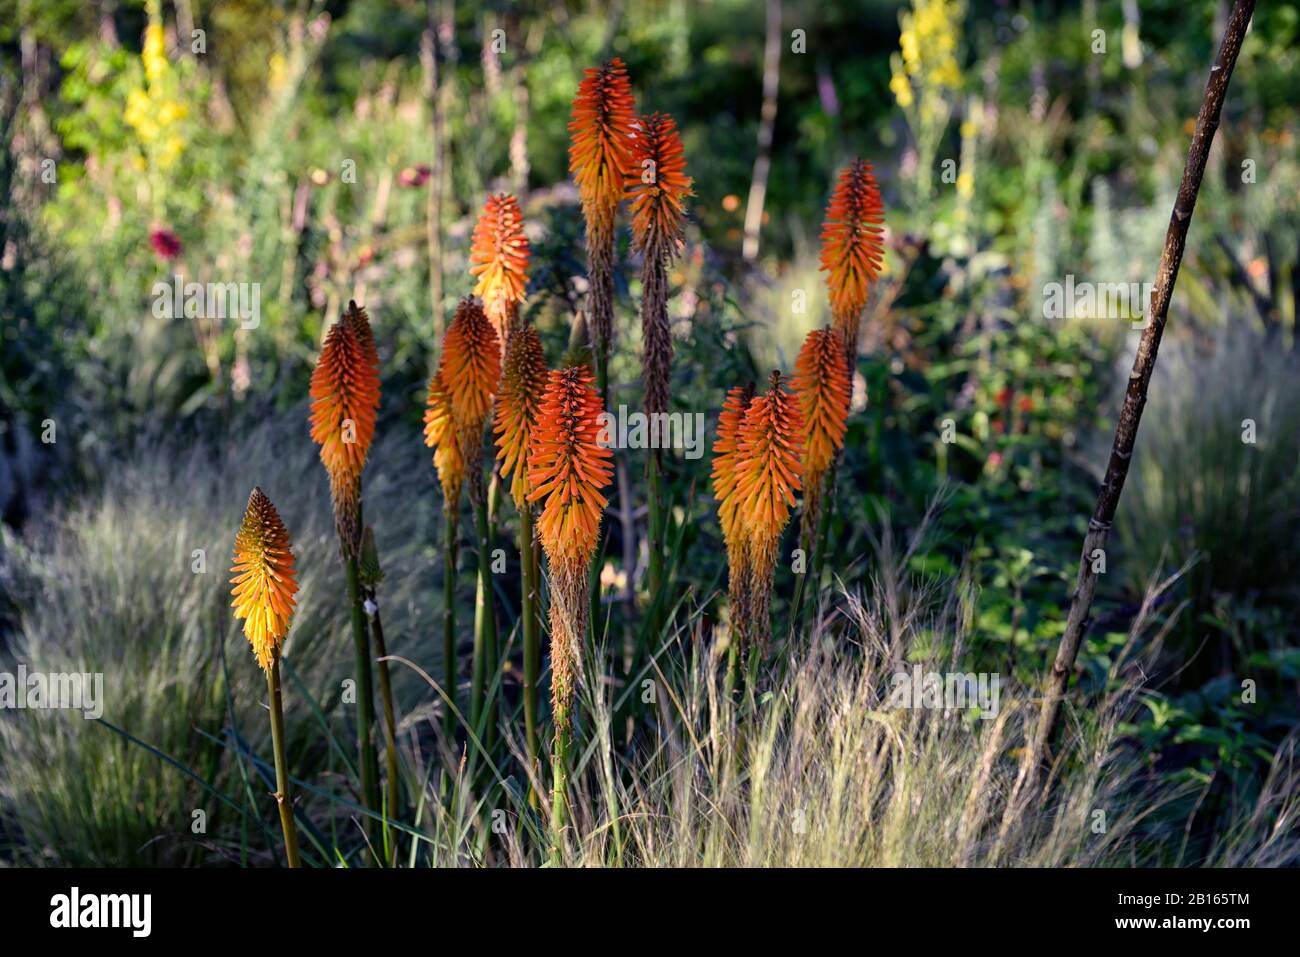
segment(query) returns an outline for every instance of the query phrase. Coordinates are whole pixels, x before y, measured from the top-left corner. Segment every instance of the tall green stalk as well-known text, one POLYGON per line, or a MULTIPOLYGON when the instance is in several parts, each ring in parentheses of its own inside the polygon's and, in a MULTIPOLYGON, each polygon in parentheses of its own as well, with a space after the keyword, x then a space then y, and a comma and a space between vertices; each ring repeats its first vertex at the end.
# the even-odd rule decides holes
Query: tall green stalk
POLYGON ((662 463, 659 450, 651 449, 647 460, 648 550, 648 575, 649 603, 651 618, 647 631, 650 641, 649 654, 655 654, 661 636, 664 614, 662 596, 664 585, 664 568, 666 529, 666 511, 663 504, 662 481, 662 463))
POLYGON ((277 651, 267 675, 277 791, 275 795, 285 842, 285 853, 289 868, 300 868, 298 841, 287 767, 280 673, 279 668, 279 655, 277 651))
POLYGON ((804 606, 806 588, 810 579, 816 587, 820 587, 821 574, 824 566, 830 524, 834 512, 836 483, 839 460, 837 456, 821 480, 822 486, 817 524, 808 542, 801 539, 801 546, 812 553, 805 555, 806 566, 796 585, 789 618, 791 635, 795 633, 801 624, 806 610, 804 606))
MULTIPOLYGON (((540 773, 540 757, 538 735, 538 684, 540 673, 541 647, 540 599, 533 526, 532 507, 526 505, 519 513, 518 548, 523 581, 521 600, 524 684, 523 691, 527 757, 530 777, 540 773)), ((536 807, 537 801, 536 791, 529 783, 530 804, 536 807)))
POLYGON ((447 502, 444 507, 443 646, 444 680, 447 705, 444 711, 444 732, 448 741, 452 740, 455 730, 455 719, 458 677, 455 624, 455 584, 458 560, 458 541, 455 503, 447 502))
POLYGON ((551 827, 550 863, 555 867, 563 862, 562 854, 563 832, 567 822, 568 750, 570 731, 567 727, 556 728, 553 747, 552 764, 551 827))
POLYGON ((493 543, 488 516, 488 498, 481 486, 477 494, 473 496, 479 555, 475 609, 475 635, 473 652, 470 721, 473 728, 478 729, 482 720, 488 721, 484 731, 485 749, 492 752, 495 742, 495 696, 491 705, 487 703, 488 690, 499 669, 497 643, 497 632, 491 582, 491 552, 493 543))
MULTIPOLYGON (((375 601, 375 594, 372 590, 368 596, 374 609, 370 619, 371 630, 378 673, 378 678, 383 712, 387 781, 386 792, 387 805, 385 817, 386 821, 396 818, 399 812, 400 791, 394 707, 388 663, 385 659, 387 655, 379 609, 375 601)), ((394 862, 396 851, 392 830, 386 826, 384 838, 386 855, 390 865, 394 862)))
MULTIPOLYGON (((351 619, 356 658, 359 762, 363 800, 367 808, 376 814, 381 812, 376 754, 372 742, 372 731, 374 711, 373 692, 368 632, 359 579, 357 557, 350 553, 345 560, 348 590, 351 606, 351 619)), ((366 829, 374 840, 374 819, 367 816, 366 829)))

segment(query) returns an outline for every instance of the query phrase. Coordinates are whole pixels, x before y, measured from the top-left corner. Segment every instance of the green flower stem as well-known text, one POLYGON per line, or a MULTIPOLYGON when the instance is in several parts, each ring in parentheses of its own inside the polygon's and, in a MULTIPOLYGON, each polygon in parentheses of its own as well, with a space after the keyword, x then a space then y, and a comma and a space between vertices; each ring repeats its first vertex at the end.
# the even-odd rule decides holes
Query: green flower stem
MULTIPOLYGON (((526 505, 520 512, 518 548, 523 579, 521 602, 523 641, 523 658, 524 684, 523 691, 527 757, 530 775, 538 773, 540 759, 537 722, 541 634, 539 610, 540 601, 535 554, 532 508, 526 505)), ((530 804, 536 807, 538 797, 530 782, 530 804)))
MULTIPOLYGON (((400 786, 397 753, 395 715, 388 662, 384 659, 387 655, 380 614, 375 598, 375 594, 372 590, 368 596, 374 608, 370 623, 378 674, 378 680, 383 710, 387 783, 386 793, 387 803, 385 821, 398 817, 399 812, 400 786)), ((396 851, 391 830, 385 827, 385 848, 390 866, 395 861, 396 851)))
MULTIPOLYGON (((375 750, 372 744, 372 731, 374 711, 370 653, 366 620, 359 580, 356 555, 347 555, 346 564, 348 593, 351 603, 351 616, 356 658, 359 763, 363 799, 367 808, 376 814, 380 814, 382 809, 379 797, 377 761, 375 750)), ((368 833, 374 831, 374 819, 367 817, 366 824, 368 833)), ((371 833, 372 842, 376 835, 371 833)))
POLYGON ((475 609, 475 633, 473 653, 470 718, 472 727, 477 730, 485 716, 489 724, 483 729, 485 749, 492 752, 495 741, 495 722, 491 713, 485 714, 485 707, 490 712, 496 709, 487 705, 487 692, 497 669, 497 638, 491 579, 491 557, 492 541, 488 519, 487 495, 478 494, 474 505, 479 554, 475 609))
POLYGON ((651 449, 647 462, 648 548, 648 583, 651 620, 645 633, 649 636, 650 644, 649 653, 653 655, 658 649, 663 623, 664 556, 666 532, 666 516, 663 503, 662 480, 662 463, 659 451, 651 449))
POLYGON ((458 547, 456 508, 454 503, 444 503, 444 527, 443 622, 443 655, 445 694, 449 705, 444 710, 444 732, 450 742, 454 734, 457 705, 458 669, 455 620, 455 583, 457 571, 458 547))
POLYGON ((567 756, 570 732, 568 728, 557 728, 554 740, 552 762, 551 831, 550 863, 554 866, 559 866, 562 862, 563 833, 567 819, 567 795, 568 779, 567 756))
POLYGON ((280 674, 279 669, 279 656, 277 652, 267 674, 277 791, 275 795, 285 842, 285 853, 289 868, 300 868, 298 841, 287 768, 280 674))

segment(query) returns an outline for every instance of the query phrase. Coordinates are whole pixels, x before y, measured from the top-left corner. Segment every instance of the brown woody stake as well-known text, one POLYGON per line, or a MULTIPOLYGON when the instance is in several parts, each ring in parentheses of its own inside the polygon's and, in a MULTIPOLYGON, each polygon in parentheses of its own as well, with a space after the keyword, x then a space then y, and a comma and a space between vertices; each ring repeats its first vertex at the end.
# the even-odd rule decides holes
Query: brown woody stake
POLYGON ((1030 746, 1025 750, 1001 827, 1001 837, 1033 796, 1045 763, 1047 749, 1059 718, 1061 704, 1085 632, 1096 585, 1093 557, 1098 549, 1104 549, 1130 465, 1135 442, 1184 249, 1188 230, 1230 79, 1253 13, 1256 0, 1236 0, 1205 90, 1161 256, 1148 323, 1142 333, 1113 442, 1107 470, 1084 541, 1079 570, 1067 622, 1043 695, 1039 718, 1030 746))

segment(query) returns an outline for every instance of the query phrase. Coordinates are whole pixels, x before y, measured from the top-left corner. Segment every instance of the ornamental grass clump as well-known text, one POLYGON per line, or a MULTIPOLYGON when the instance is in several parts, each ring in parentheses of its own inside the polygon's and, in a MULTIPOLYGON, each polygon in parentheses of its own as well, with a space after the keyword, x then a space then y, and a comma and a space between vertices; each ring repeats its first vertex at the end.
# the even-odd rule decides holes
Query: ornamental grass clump
MULTIPOLYGON (((668 266, 679 255, 684 245, 683 228, 686 198, 691 194, 692 179, 685 175, 684 152, 674 119, 666 114, 656 113, 638 119, 627 185, 634 246, 642 255, 642 316, 646 414, 651 417, 668 412, 673 349, 668 314, 668 266)), ((658 448, 651 449, 647 461, 648 548, 648 584, 652 609, 650 634, 658 635, 664 576, 666 516, 662 490, 663 456, 658 448)))
POLYGON ((596 69, 587 69, 573 100, 570 123, 569 169, 577 183, 585 222, 589 286, 588 305, 596 384, 603 398, 606 392, 608 356, 613 334, 613 311, 616 213, 626 188, 625 179, 630 164, 634 133, 635 112, 630 83, 624 64, 616 57, 596 69))
POLYGON ((598 544, 602 514, 608 502, 601 490, 612 482, 612 451, 600 443, 602 402, 592 385, 593 377, 586 366, 573 366, 550 372, 528 461, 530 501, 542 503, 536 529, 547 558, 551 584, 550 624, 551 628, 552 710, 555 727, 553 758, 552 820, 553 842, 557 849, 566 818, 567 756, 581 655, 588 617, 587 574, 598 544))
POLYGON ((298 588, 288 532, 272 503, 258 487, 250 494, 244 515, 235 539, 232 587, 232 604, 236 618, 244 620, 244 632, 260 665, 267 677, 276 780, 276 799, 284 837, 287 865, 293 868, 300 866, 297 834, 285 752, 285 736, 279 663, 283 644, 291 622, 298 588))
POLYGON ((358 745, 363 801, 375 815, 381 814, 376 756, 371 740, 374 709, 368 634, 358 571, 361 530, 361 477, 373 438, 380 397, 379 359, 367 313, 351 301, 346 312, 329 331, 311 379, 311 437, 320 447, 320 456, 329 476, 335 518, 347 580, 357 667, 358 745))
POLYGON ((496 331, 503 357, 518 320, 519 305, 525 297, 529 256, 529 242, 524 232, 523 217, 516 197, 508 194, 495 194, 487 200, 473 230, 470 258, 472 274, 477 280, 471 294, 481 299, 484 311, 496 331))
POLYGON ((534 444, 548 372, 540 336, 532 326, 521 326, 511 337, 507 347, 501 386, 496 400, 494 429, 496 436, 497 456, 503 477, 509 479, 511 496, 519 515, 518 547, 522 572, 521 607, 523 642, 525 739, 530 770, 536 770, 540 760, 538 731, 537 694, 541 655, 540 593, 540 546, 534 533, 533 505, 528 501, 533 488, 529 480, 528 457, 534 444))
POLYGON ((735 481, 736 519, 747 538, 748 577, 742 655, 763 653, 771 633, 770 602, 779 541, 795 504, 795 494, 802 489, 802 416, 797 398, 785 388, 781 372, 772 372, 767 393, 754 398, 746 411, 739 433, 735 481))

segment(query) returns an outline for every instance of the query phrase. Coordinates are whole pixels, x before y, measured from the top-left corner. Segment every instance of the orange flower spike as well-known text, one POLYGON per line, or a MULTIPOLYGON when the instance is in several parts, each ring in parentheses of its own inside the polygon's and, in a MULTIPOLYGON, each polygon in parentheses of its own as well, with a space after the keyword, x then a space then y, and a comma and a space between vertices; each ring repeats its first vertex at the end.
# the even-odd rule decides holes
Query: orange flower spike
POLYGON ((810 332, 797 358, 792 384, 798 399, 803 422, 802 440, 804 447, 803 463, 806 481, 810 485, 828 469, 836 451, 842 447, 846 430, 851 391, 848 362, 843 339, 834 329, 826 328, 810 332))
POLYGON ((835 327, 850 346, 856 344, 858 315, 866 305, 871 285, 879 276, 884 256, 883 236, 884 208, 879 189, 870 164, 856 159, 841 171, 827 209, 822 231, 821 270, 825 272, 835 327))
POLYGON ((683 146, 673 118, 667 114, 655 113, 638 119, 628 176, 628 190, 634 241, 649 256, 676 255, 682 249, 686 198, 692 195, 692 179, 686 175, 683 146))
POLYGON ((288 533, 275 508, 260 488, 254 488, 249 498, 244 516, 235 538, 232 598, 236 619, 244 619, 244 632, 261 667, 269 670, 287 634, 295 605, 295 595, 298 589, 288 533))
POLYGON ((735 491, 739 478, 740 452, 739 439, 745 415, 753 399, 754 388, 750 385, 732 388, 727 394, 720 415, 714 447, 712 478, 715 499, 719 502, 719 520, 729 552, 744 539, 737 521, 738 500, 735 491))
POLYGON ((457 501, 465 476, 465 467, 456 436, 452 416, 450 396, 444 383, 441 369, 431 378, 428 388, 424 422, 425 444, 435 450, 433 459, 445 497, 449 503, 457 501))
POLYGON ((597 69, 586 70, 573 101, 569 129, 571 136, 569 155, 570 171, 578 185, 589 229, 595 224, 612 228, 613 214, 624 193, 624 175, 629 166, 635 116, 630 81, 622 61, 615 57, 597 69))
POLYGON ((542 398, 547 382, 547 367, 540 337, 533 326, 520 327, 511 337, 506 352, 502 383, 495 407, 494 431, 497 437, 497 458, 502 461, 502 474, 511 478, 511 495, 520 510, 527 507, 527 498, 532 489, 528 479, 527 459, 540 412, 542 398))
POLYGON ((796 397, 784 389, 780 372, 772 372, 768 393, 754 398, 745 416, 739 436, 739 456, 735 493, 739 501, 737 520, 748 530, 751 540, 760 552, 770 551, 788 522, 802 478, 802 417, 796 397))
POLYGON ((333 487, 344 488, 359 480, 373 438, 380 398, 380 381, 378 356, 366 311, 350 301, 347 312, 329 331, 311 379, 311 438, 321 446, 320 458, 329 473, 333 487))
POLYGON ((536 527, 550 562, 579 568, 589 563, 598 542, 600 520, 607 501, 600 491, 612 482, 612 451, 597 440, 603 430, 601 398, 592 386, 593 376, 585 365, 550 371, 528 460, 529 502, 543 501, 543 508, 536 527))
POLYGON ((449 394, 453 420, 461 430, 481 423, 488 412, 499 384, 501 369, 501 354, 498 337, 477 299, 467 298, 460 302, 446 335, 440 369, 444 384, 449 394))
POLYGON ((472 294, 482 299, 485 313, 494 325, 503 353, 516 318, 519 304, 525 297, 529 256, 529 243, 524 231, 522 214, 515 196, 498 193, 487 200, 474 228, 470 258, 472 264, 470 273, 478 278, 472 294))

